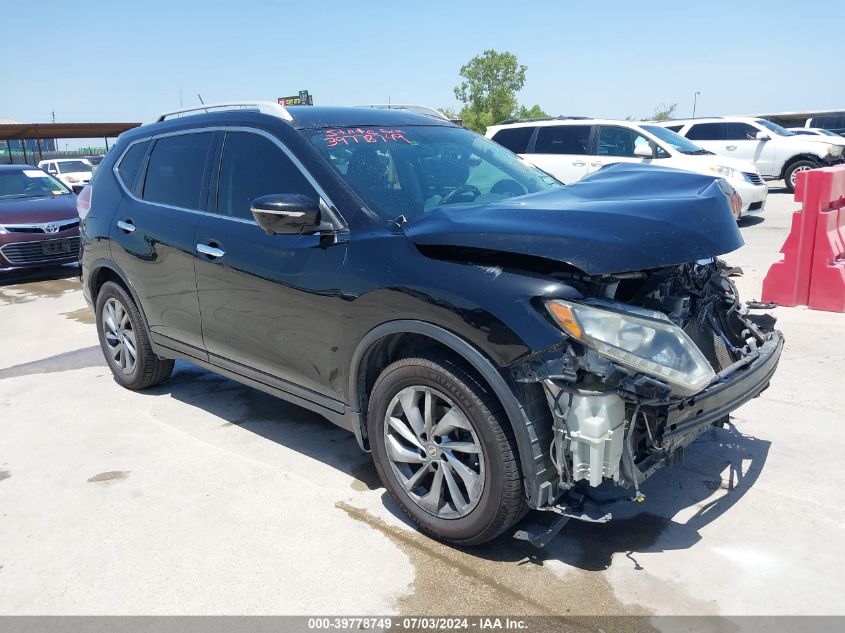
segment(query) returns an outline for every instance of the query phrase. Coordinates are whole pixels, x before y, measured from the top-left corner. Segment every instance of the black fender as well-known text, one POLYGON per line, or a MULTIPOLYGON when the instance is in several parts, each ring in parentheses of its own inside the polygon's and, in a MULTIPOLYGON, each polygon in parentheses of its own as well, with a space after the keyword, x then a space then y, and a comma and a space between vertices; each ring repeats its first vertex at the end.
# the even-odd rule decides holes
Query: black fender
MULTIPOLYGON (((537 486, 547 480, 549 475, 545 457, 545 449, 540 443, 534 423, 527 414, 522 404, 505 378, 483 353, 452 332, 431 323, 414 320, 398 320, 384 323, 372 329, 359 341, 352 358, 349 375, 349 393, 353 411, 363 421, 363 413, 359 411, 368 356, 380 339, 393 334, 419 334, 435 340, 449 348, 472 366, 490 386, 504 408, 514 432, 523 472, 526 497, 530 505, 536 507, 540 492, 537 486)), ((355 432, 360 442, 364 429, 359 429, 355 432)))

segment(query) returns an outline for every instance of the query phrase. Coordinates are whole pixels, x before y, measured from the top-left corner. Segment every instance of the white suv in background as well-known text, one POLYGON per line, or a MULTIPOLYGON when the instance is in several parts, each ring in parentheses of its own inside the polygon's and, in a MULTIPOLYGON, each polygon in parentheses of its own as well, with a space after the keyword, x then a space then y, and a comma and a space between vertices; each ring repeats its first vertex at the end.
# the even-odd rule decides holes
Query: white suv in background
POLYGON ((565 184, 576 182, 589 173, 614 163, 647 163, 699 173, 719 176, 727 180, 743 199, 740 215, 763 212, 768 189, 759 171, 750 163, 717 156, 657 124, 618 120, 564 117, 509 122, 487 128, 486 136, 554 176, 565 184))
POLYGON ((702 147, 718 154, 753 162, 765 179, 774 180, 783 179, 788 190, 794 191, 796 173, 837 163, 842 160, 843 147, 835 142, 830 142, 823 136, 811 136, 797 135, 767 120, 753 117, 714 117, 685 120, 670 120, 658 124, 678 133, 702 147))
POLYGON ((75 192, 78 193, 91 180, 93 169, 93 165, 88 159, 82 158, 76 159, 59 159, 43 160, 38 163, 38 167, 58 179, 75 192))

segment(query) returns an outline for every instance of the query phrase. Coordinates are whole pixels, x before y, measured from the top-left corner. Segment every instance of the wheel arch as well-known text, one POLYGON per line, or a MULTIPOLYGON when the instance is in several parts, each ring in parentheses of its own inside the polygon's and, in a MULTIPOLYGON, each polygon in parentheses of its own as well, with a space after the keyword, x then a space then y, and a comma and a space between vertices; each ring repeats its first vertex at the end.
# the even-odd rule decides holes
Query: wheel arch
POLYGON ((530 506, 536 507, 539 494, 538 486, 548 478, 543 444, 538 437, 538 431, 544 435, 527 413, 523 403, 514 391, 516 384, 512 386, 486 355, 478 349, 454 333, 437 325, 419 320, 398 320, 381 324, 368 332, 359 342, 353 354, 349 375, 348 391, 351 405, 357 415, 359 427, 356 431, 359 441, 367 449, 366 430, 366 418, 367 398, 370 388, 383 367, 396 358, 403 345, 430 343, 429 347, 440 347, 454 354, 470 365, 493 392, 504 408, 516 439, 523 473, 525 494, 530 506))
POLYGON ((86 282, 86 289, 91 299, 92 304, 96 309, 97 301, 97 296, 102 285, 108 281, 112 281, 123 287, 130 295, 138 309, 145 324, 148 323, 143 306, 135 289, 128 279, 128 277, 121 267, 111 260, 103 259, 98 259, 91 264, 90 269, 86 282))
POLYGON ((792 165, 799 161, 805 160, 813 162, 822 166, 822 159, 817 155, 810 153, 800 153, 792 156, 787 160, 785 161, 780 174, 781 179, 785 178, 786 174, 792 165))

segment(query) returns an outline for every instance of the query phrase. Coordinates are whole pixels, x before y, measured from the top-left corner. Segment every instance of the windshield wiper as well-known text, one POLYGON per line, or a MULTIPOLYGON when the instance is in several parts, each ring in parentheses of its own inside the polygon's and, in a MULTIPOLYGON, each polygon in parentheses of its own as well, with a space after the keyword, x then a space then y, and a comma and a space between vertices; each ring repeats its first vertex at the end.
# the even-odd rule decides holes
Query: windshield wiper
POLYGON ((705 149, 697 149, 699 150, 691 151, 683 151, 681 152, 687 155, 711 155, 714 153, 705 149))

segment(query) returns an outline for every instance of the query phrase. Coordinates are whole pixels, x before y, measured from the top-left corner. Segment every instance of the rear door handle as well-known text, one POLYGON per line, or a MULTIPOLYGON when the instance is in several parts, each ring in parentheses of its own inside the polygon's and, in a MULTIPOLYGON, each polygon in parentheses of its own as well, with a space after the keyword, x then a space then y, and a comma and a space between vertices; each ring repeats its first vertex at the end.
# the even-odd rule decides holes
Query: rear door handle
POLYGON ((196 246, 196 250, 200 253, 216 259, 225 256, 225 251, 211 244, 198 243, 196 246))
POLYGON ((591 162, 591 166, 596 167, 605 165, 603 164, 605 163, 601 161, 591 162))
POLYGON ((136 228, 132 220, 128 219, 124 221, 122 220, 117 222, 116 225, 118 228, 128 233, 134 232, 136 228))
POLYGON ((731 151, 736 150, 737 146, 735 145, 727 145, 725 149, 731 151))
POLYGON ((586 165, 586 162, 581 160, 576 160, 578 161, 573 161, 572 164, 574 166, 582 166, 586 165))

